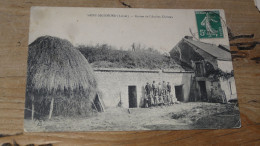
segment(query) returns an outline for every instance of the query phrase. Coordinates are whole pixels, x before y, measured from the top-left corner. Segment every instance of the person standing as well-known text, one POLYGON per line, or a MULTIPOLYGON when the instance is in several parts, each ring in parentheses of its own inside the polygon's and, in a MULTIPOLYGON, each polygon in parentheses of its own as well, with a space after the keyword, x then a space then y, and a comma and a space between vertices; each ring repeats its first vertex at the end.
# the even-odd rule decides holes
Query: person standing
POLYGON ((166 94, 167 89, 167 85, 166 85, 165 81, 163 81, 162 86, 163 94, 166 94))
POLYGON ((162 97, 163 95, 164 104, 167 104, 168 103, 167 94, 167 86, 165 82, 166 81, 163 81, 162 86, 162 95, 163 93, 162 97))
POLYGON ((151 87, 152 87, 152 97, 154 102, 152 103, 155 105, 159 104, 158 103, 157 101, 159 100, 156 100, 156 93, 157 95, 156 90, 156 85, 154 80, 151 87))
POLYGON ((153 101, 152 98, 153 100, 152 96, 153 92, 152 94, 152 87, 150 83, 148 83, 148 104, 150 108, 153 104, 153 101))
POLYGON ((150 83, 149 85, 148 81, 145 87, 145 93, 146 91, 145 95, 146 93, 145 103, 145 107, 151 107, 151 88, 152 90, 150 83))
POLYGON ((168 100, 171 105, 173 102, 171 94, 171 86, 169 82, 167 82, 167 90, 168 100))
POLYGON ((149 87, 149 83, 147 82, 145 86, 145 94, 144 103, 144 107, 147 108, 149 107, 148 103, 148 99, 149 87))
POLYGON ((162 86, 160 82, 158 84, 158 94, 159 104, 164 103, 162 96, 163 96, 162 91, 162 86))
POLYGON ((156 93, 156 85, 154 80, 152 84, 152 90, 154 96, 156 93))
POLYGON ((159 102, 158 101, 158 93, 156 91, 154 95, 153 94, 154 106, 157 106, 159 102))

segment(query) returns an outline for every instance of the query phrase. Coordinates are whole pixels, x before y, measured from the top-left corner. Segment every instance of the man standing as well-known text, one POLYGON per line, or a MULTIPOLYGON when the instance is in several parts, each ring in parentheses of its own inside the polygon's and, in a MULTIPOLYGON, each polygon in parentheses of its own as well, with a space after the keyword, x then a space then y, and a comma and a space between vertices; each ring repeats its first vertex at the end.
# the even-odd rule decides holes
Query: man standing
POLYGON ((146 93, 145 102, 145 107, 150 107, 151 105, 151 99, 150 95, 151 91, 151 85, 147 82, 146 86, 145 87, 145 93, 146 91, 145 95, 146 93))
POLYGON ((168 103, 167 94, 167 86, 165 82, 166 81, 163 81, 162 86, 162 91, 163 95, 161 96, 163 96, 164 104, 167 104, 168 103))
POLYGON ((163 96, 162 91, 162 86, 160 82, 158 84, 158 96, 159 104, 164 103, 162 96, 163 96))
POLYGON ((163 81, 162 86, 163 94, 165 95, 167 90, 167 86, 165 82, 166 81, 163 81))
POLYGON ((154 101, 154 103, 153 101, 154 105, 157 105, 158 103, 156 97, 157 93, 156 92, 156 86, 155 81, 153 81, 152 86, 152 97, 154 101))
POLYGON ((148 83, 148 103, 150 108, 153 104, 153 100, 151 99, 153 99, 152 95, 153 97, 152 87, 150 83, 148 83))
POLYGON ((170 103, 171 105, 173 102, 171 95, 171 86, 169 82, 167 84, 167 88, 168 100, 170 103))
POLYGON ((152 84, 152 90, 154 96, 156 93, 156 85, 154 80, 152 84))

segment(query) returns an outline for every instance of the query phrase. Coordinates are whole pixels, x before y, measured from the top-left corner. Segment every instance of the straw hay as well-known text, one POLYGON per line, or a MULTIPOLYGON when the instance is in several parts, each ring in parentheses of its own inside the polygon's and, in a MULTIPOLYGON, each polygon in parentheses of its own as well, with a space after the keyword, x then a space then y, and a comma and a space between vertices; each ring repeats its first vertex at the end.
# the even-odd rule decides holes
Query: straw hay
POLYGON ((37 111, 45 115, 48 111, 40 109, 46 107, 50 102, 51 98, 55 98, 54 107, 54 113, 57 115, 64 115, 66 116, 75 114, 78 115, 84 114, 87 110, 91 108, 91 103, 95 97, 96 93, 97 84, 94 75, 93 71, 87 60, 78 50, 74 48, 72 44, 69 41, 55 37, 47 36, 38 37, 34 42, 29 45, 28 58, 27 86, 26 97, 26 106, 30 108, 30 104, 34 98, 35 103, 39 104, 36 108, 36 113, 37 111))

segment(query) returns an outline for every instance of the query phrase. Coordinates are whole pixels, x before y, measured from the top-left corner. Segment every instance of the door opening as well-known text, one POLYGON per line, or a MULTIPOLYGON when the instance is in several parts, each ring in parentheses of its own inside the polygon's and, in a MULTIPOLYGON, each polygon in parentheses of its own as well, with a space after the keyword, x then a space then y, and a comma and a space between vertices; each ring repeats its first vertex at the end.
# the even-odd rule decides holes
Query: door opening
POLYGON ((183 94, 183 85, 178 85, 180 86, 175 86, 175 94, 178 101, 184 101, 183 94))
POLYGON ((137 106, 137 99, 136 86, 128 86, 128 90, 129 100, 129 108, 136 108, 137 106))
POLYGON ((204 81, 198 81, 198 82, 200 89, 201 101, 208 101, 206 87, 206 82, 204 81))

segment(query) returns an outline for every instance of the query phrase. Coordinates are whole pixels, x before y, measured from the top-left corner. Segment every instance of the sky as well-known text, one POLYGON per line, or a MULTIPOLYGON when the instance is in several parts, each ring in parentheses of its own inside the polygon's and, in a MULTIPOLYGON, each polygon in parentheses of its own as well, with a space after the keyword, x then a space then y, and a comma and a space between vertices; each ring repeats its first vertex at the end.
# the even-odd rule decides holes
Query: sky
MULTIPOLYGON (((143 47, 150 47, 162 52, 169 52, 184 36, 194 34, 196 38, 198 38, 196 21, 194 10, 168 9, 137 9, 119 8, 115 9, 103 8, 57 7, 32 7, 31 10, 30 25, 29 40, 29 44, 31 43, 40 36, 48 35, 58 37, 69 40, 74 46, 83 45, 107 44, 115 47, 118 49, 129 50, 133 43, 139 44, 143 47)), ((217 44, 222 43, 220 44, 228 45, 228 39, 227 30, 224 28, 224 38, 218 39, 201 39, 201 41, 217 44)), ((220 14, 225 20, 224 11, 220 10, 220 14)))

